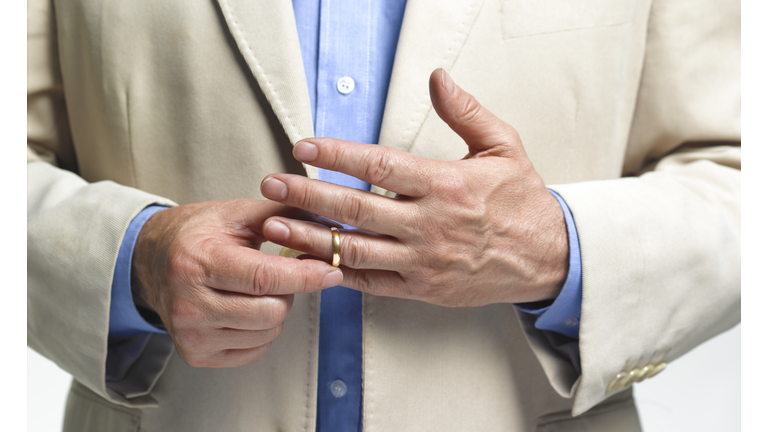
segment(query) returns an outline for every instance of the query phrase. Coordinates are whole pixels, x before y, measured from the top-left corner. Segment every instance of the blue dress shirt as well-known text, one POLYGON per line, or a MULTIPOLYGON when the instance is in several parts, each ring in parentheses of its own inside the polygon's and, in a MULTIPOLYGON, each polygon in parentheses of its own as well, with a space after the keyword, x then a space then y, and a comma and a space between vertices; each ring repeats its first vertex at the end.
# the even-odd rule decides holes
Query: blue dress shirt
MULTIPOLYGON (((406 0, 381 0, 366 2, 351 0, 293 0, 294 9, 315 127, 315 135, 373 144, 377 143, 406 0)), ((317 431, 360 431, 362 399, 362 293, 341 287, 323 290, 321 294, 317 431)), ((559 296, 553 301, 515 305, 524 311, 538 316, 535 325, 539 329, 552 331, 578 339, 582 295, 580 250, 574 221, 569 209, 560 196, 552 192, 562 207, 568 228, 570 249, 570 266, 566 282, 559 296)), ((148 331, 162 332, 143 320, 132 301, 130 286, 130 269, 133 246, 144 221, 163 207, 149 206, 131 222, 121 246, 112 287, 112 303, 110 309, 110 343, 148 331)), ((368 183, 341 173, 319 170, 321 180, 369 191, 368 183)), ((120 367, 107 365, 117 378, 131 359, 122 359, 120 367)), ((138 356, 138 352, 126 350, 128 356, 138 356)))

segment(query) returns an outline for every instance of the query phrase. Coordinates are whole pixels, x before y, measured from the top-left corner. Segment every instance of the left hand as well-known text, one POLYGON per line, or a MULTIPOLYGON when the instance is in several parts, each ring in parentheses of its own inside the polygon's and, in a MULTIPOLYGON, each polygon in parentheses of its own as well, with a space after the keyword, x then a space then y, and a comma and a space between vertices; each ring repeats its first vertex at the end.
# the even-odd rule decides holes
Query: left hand
MULTIPOLYGON (((473 96, 459 88, 441 68, 430 76, 430 93, 435 111, 469 146, 469 155, 458 161, 429 160, 384 146, 354 143, 328 138, 311 138, 298 142, 293 153, 298 160, 322 168, 342 172, 399 194, 394 199, 295 175, 273 174, 264 179, 260 189, 266 198, 363 229, 341 231, 341 258, 344 286, 376 295, 414 299, 445 306, 476 306, 504 302, 526 302, 556 298, 567 276, 569 251, 567 230, 562 209, 531 164, 516 130, 480 105, 473 96)), ((331 232, 323 225, 276 216, 265 221, 263 235, 272 242, 319 257, 331 259, 331 232)))

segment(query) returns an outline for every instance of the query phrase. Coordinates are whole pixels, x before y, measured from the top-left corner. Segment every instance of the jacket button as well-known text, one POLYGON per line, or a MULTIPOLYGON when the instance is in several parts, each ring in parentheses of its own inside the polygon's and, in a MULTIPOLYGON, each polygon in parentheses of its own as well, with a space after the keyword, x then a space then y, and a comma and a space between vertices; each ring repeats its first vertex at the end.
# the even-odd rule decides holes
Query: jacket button
POLYGON ((640 383, 650 376, 650 373, 654 370, 654 366, 649 364, 646 364, 640 371, 636 382, 640 383))
POLYGON ((655 365, 653 370, 648 376, 648 378, 652 377, 656 375, 665 369, 667 365, 665 362, 660 362, 659 364, 655 365))
POLYGON ((634 368, 628 372, 626 378, 623 383, 623 387, 628 387, 633 384, 632 383, 636 382, 640 373, 640 369, 636 368, 634 368))
POLYGON ((618 374, 609 382, 607 386, 607 390, 608 392, 612 392, 621 388, 621 382, 623 381, 627 374, 626 372, 622 372, 618 374))

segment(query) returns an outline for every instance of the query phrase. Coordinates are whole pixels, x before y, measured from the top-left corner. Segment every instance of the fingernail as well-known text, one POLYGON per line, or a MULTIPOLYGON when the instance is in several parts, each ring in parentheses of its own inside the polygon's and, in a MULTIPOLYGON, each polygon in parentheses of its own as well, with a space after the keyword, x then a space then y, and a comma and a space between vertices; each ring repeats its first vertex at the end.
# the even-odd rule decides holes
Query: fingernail
POLYGON ((318 155, 318 151, 317 146, 313 144, 305 141, 301 141, 295 145, 293 152, 294 157, 298 160, 302 162, 311 162, 315 160, 318 155))
POLYGON ((278 241, 285 241, 289 239, 290 235, 290 231, 288 227, 284 224, 278 221, 269 221, 264 227, 265 235, 269 238, 278 241))
POLYGON ((443 69, 441 69, 442 84, 447 93, 451 95, 455 95, 456 90, 456 86, 454 82, 448 73, 443 69))
POLYGON ((275 200, 282 200, 286 198, 287 194, 287 187, 283 182, 271 177, 265 179, 261 186, 261 191, 264 197, 275 200))
POLYGON ((343 279, 343 275, 340 270, 336 270, 324 276, 323 283, 323 288, 328 288, 332 287, 337 286, 341 283, 343 279))

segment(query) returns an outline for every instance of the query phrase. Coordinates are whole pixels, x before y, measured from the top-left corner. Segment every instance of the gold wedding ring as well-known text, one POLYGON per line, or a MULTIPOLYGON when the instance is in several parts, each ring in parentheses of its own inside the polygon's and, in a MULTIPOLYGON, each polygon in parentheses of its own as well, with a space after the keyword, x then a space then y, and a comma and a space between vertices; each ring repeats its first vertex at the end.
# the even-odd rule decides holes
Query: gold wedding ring
POLYGON ((331 226, 333 251, 332 260, 332 266, 339 267, 341 259, 340 256, 340 233, 337 228, 331 226))

